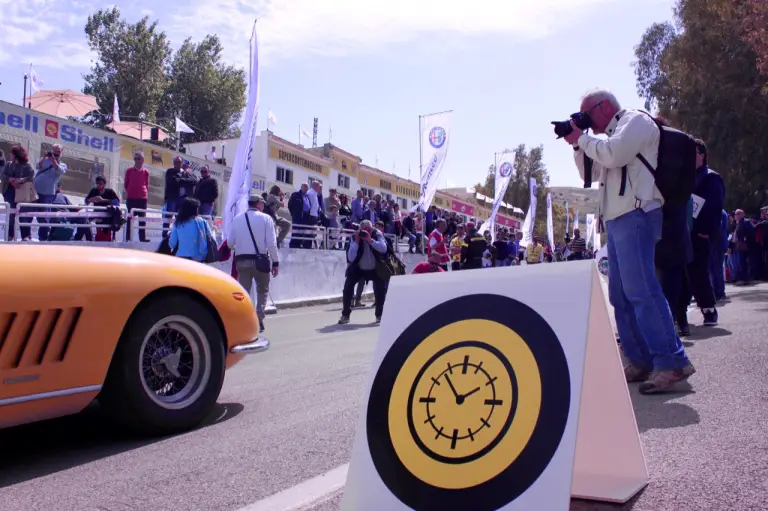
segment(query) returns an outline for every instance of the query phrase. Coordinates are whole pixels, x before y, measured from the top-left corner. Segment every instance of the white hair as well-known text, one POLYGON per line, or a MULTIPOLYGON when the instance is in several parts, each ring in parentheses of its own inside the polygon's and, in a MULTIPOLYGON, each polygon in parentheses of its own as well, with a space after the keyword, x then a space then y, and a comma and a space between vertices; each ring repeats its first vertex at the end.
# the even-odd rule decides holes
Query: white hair
POLYGON ((601 89, 596 89, 584 95, 582 99, 582 102, 588 101, 596 105, 601 102, 606 102, 618 110, 621 110, 621 106, 618 100, 615 95, 611 92, 607 90, 601 89))
POLYGON ((52 151, 53 149, 57 149, 60 151, 58 152, 63 152, 63 146, 60 144, 53 144, 52 147, 52 151))
POLYGON ((133 153, 133 157, 134 159, 138 157, 139 157, 143 159, 144 158, 144 154, 143 151, 136 151, 133 153))
POLYGON ((359 225, 359 229, 368 228, 372 229, 373 227, 372 222, 369 220, 362 220, 359 225))

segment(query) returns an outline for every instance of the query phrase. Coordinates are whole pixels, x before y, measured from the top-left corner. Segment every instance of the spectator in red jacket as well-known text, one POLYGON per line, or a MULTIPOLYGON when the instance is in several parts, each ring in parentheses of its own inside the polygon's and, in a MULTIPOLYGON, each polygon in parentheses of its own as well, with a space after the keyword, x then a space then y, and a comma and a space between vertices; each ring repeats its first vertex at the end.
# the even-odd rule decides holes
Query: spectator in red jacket
MULTIPOLYGON (((125 174, 124 187, 126 194, 126 206, 128 210, 129 217, 126 235, 126 239, 130 241, 131 231, 131 211, 134 209, 146 209, 148 204, 148 196, 149 174, 148 170, 143 166, 144 162, 144 153, 141 151, 136 151, 133 156, 134 166, 127 169, 125 174)), ((141 242, 147 242, 146 233, 144 227, 145 223, 140 221, 139 237, 141 242)), ((145 212, 137 212, 136 216, 141 217, 145 216, 145 212)))
POLYGON ((432 251, 429 256, 427 262, 421 262, 416 265, 413 270, 411 274, 429 273, 438 272, 442 272, 446 271, 441 267, 441 254, 435 251, 432 251))

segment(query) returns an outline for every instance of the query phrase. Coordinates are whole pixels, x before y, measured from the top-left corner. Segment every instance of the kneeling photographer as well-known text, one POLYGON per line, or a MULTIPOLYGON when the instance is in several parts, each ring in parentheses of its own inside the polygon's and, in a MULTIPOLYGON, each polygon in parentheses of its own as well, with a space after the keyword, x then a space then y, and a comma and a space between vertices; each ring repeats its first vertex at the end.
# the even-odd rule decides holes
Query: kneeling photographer
POLYGON ((379 259, 389 251, 383 234, 379 231, 374 229, 370 221, 363 220, 355 234, 347 252, 348 267, 346 271, 343 292, 343 305, 341 318, 338 323, 343 324, 349 323, 352 307, 352 303, 356 284, 362 280, 372 282, 375 301, 375 314, 377 323, 380 322, 386 294, 386 283, 378 276, 376 269, 379 259))
POLYGON ((666 202, 674 203, 689 200, 691 190, 684 178, 690 167, 695 173, 695 146, 692 138, 681 132, 660 126, 649 114, 638 110, 623 109, 614 95, 603 89, 584 95, 579 112, 572 115, 570 121, 554 122, 555 133, 573 146, 575 162, 587 188, 591 187, 593 177, 599 181, 598 199, 599 227, 605 226, 608 235, 609 293, 623 350, 629 362, 625 369, 627 382, 643 382, 638 389, 644 394, 666 391, 676 383, 685 380, 695 372, 675 331, 669 307, 655 274, 654 251, 662 232, 662 205, 666 202), (603 139, 585 133, 590 129, 596 134, 605 134, 609 138, 603 139))

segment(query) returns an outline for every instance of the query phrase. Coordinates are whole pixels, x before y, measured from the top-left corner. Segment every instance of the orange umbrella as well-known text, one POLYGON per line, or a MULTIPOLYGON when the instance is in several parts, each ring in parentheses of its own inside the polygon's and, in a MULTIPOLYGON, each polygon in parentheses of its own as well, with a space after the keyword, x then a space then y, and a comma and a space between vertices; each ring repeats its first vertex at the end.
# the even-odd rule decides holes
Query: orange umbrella
POLYGON ((71 117, 85 117, 89 112, 100 109, 98 105, 95 97, 79 92, 71 90, 48 90, 35 92, 30 98, 31 108, 37 111, 62 118, 71 117))
MULTIPOLYGON (((118 134, 142 140, 149 140, 151 136, 151 128, 154 126, 144 123, 143 127, 137 122, 122 122, 116 123, 112 122, 106 125, 106 126, 114 130, 118 134)), ((158 135, 158 140, 163 141, 169 137, 168 133, 159 128, 158 135)))

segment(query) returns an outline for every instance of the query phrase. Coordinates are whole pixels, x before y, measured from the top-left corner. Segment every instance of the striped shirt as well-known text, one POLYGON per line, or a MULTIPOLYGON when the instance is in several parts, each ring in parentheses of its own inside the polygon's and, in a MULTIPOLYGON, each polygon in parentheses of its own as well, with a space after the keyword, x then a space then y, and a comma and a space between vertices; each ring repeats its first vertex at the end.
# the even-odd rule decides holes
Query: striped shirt
POLYGON ((571 242, 570 247, 571 252, 586 252, 587 244, 585 239, 579 236, 574 238, 571 242))

